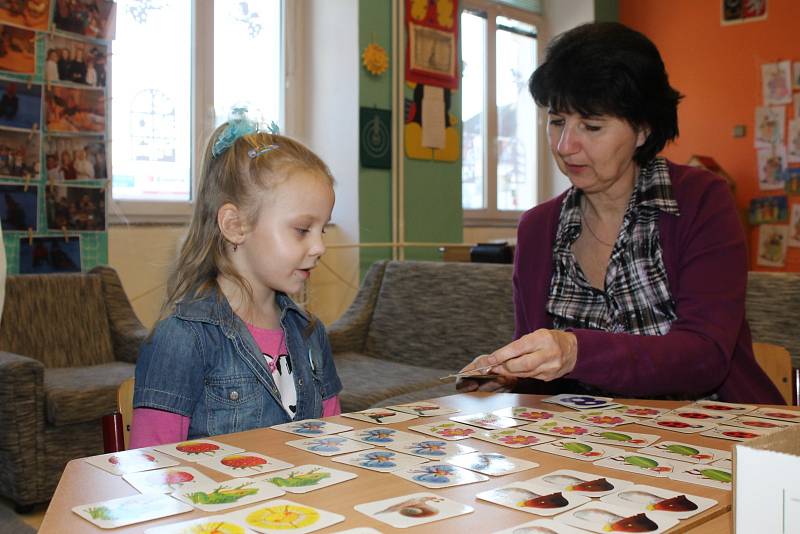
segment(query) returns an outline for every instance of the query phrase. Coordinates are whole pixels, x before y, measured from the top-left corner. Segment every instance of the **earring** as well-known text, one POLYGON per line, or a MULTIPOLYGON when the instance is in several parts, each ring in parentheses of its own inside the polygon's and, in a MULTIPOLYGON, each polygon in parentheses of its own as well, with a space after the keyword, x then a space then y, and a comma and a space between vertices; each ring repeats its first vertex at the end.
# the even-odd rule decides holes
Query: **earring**
POLYGON ((237 243, 233 243, 233 249, 234 253, 236 252, 238 248, 238 244, 237 243))

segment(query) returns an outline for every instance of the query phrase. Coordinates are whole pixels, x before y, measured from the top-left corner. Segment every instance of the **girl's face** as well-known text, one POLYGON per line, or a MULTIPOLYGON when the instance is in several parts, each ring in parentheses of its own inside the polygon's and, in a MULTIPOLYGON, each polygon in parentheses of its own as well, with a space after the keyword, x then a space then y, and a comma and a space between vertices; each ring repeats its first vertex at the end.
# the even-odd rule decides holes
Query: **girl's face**
POLYGON ((237 251, 231 253, 231 259, 240 274, 251 284, 257 303, 277 291, 291 294, 299 292, 325 250, 322 237, 325 225, 329 222, 334 203, 334 191, 327 178, 317 173, 299 171, 269 190, 260 193, 260 210, 254 226, 246 231, 244 241, 237 251))
POLYGON ((636 131, 627 121, 608 115, 603 115, 587 117, 574 113, 552 111, 548 112, 548 124, 547 129, 550 148, 559 168, 575 187, 589 193, 604 192, 621 185, 628 187, 635 183, 636 165, 633 158, 636 149, 646 141, 646 131, 636 131))

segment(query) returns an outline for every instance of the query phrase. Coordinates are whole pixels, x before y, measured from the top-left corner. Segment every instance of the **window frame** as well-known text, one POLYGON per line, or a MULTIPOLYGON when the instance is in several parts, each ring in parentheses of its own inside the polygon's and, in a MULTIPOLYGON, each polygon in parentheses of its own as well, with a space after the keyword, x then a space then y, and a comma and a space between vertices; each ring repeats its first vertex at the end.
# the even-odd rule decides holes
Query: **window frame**
MULTIPOLYGON (((191 36, 192 41, 190 103, 191 114, 190 135, 191 152, 190 167, 190 197, 188 201, 120 200, 114 199, 112 186, 107 217, 110 225, 129 224, 154 224, 159 225, 188 224, 192 212, 203 151, 207 140, 215 128, 214 95, 214 0, 190 0, 192 9, 191 36)), ((300 97, 284 90, 290 78, 287 66, 292 59, 287 57, 291 49, 286 44, 292 28, 302 16, 301 8, 297 6, 298 2, 288 2, 281 0, 281 75, 283 79, 281 85, 280 124, 286 124, 287 108, 300 109, 300 97)), ((109 96, 113 95, 113 61, 109 79, 109 96)), ((108 151, 112 151, 113 138, 108 141, 108 151)), ((287 127, 287 132, 291 134, 291 128, 287 127)), ((112 157, 112 179, 114 161, 112 157)))
MULTIPOLYGON (((486 41, 484 104, 485 117, 484 176, 486 207, 478 209, 463 208, 463 216, 464 226, 498 226, 515 227, 522 213, 533 206, 518 211, 502 210, 497 209, 497 157, 498 123, 496 99, 496 47, 497 17, 501 16, 532 25, 536 28, 537 54, 537 66, 542 53, 544 19, 540 15, 521 9, 499 4, 494 0, 461 0, 459 14, 464 11, 479 13, 486 17, 486 41)), ((546 143, 542 143, 546 134, 541 110, 537 108, 533 120, 537 131, 536 164, 537 171, 535 188, 536 192, 535 205, 543 198, 546 143)), ((459 43, 459 56, 461 60, 461 47, 459 43)))

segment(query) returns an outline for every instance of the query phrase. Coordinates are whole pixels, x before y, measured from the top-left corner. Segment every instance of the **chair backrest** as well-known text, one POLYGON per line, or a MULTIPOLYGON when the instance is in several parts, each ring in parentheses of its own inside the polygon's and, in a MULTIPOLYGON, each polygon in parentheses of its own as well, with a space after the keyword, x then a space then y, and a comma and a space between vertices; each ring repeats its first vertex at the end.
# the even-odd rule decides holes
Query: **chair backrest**
POLYGON ((130 437, 133 406, 134 385, 135 379, 130 377, 119 386, 117 396, 118 410, 122 416, 122 423, 125 449, 127 450, 130 445, 130 437))
POLYGON ((753 341, 776 344, 788 350, 795 368, 800 367, 800 335, 797 324, 797 319, 800 315, 800 273, 749 272, 746 302, 746 315, 752 334, 753 341))
POLYGON ((3 319, 0 325, 0 350, 6 351, 30 357, 42 362, 46 368, 85 366, 114 362, 113 345, 101 276, 84 273, 67 274, 23 275, 9 276, 7 280, 3 319))
POLYGON ((755 358, 764 372, 768 375, 782 395, 788 405, 793 405, 792 376, 792 362, 788 351, 784 348, 780 346, 768 343, 764 343, 754 342, 753 346, 755 358))

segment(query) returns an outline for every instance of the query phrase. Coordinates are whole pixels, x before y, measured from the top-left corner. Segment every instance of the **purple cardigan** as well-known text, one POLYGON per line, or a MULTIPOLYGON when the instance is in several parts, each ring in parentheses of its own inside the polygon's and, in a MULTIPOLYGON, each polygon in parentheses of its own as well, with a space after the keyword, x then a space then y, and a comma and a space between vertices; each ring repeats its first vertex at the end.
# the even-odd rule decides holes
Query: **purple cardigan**
MULTIPOLYGON (((658 221, 664 262, 677 316, 669 332, 662 336, 644 336, 585 329, 572 329, 578 340, 577 366, 563 378, 548 383, 527 379, 516 386, 518 391, 549 393, 569 391, 573 379, 622 396, 648 397, 673 396, 697 398, 717 392, 721 401, 785 404, 779 392, 754 359, 750 330, 745 318, 745 301, 747 277, 745 238, 732 196, 725 181, 706 171, 668 162, 673 194, 680 210, 680 216, 660 213, 658 221)), ((552 317, 545 311, 553 270, 552 250, 565 193, 524 213, 519 224, 513 279, 516 326, 515 339, 541 328, 553 328, 552 317)))

